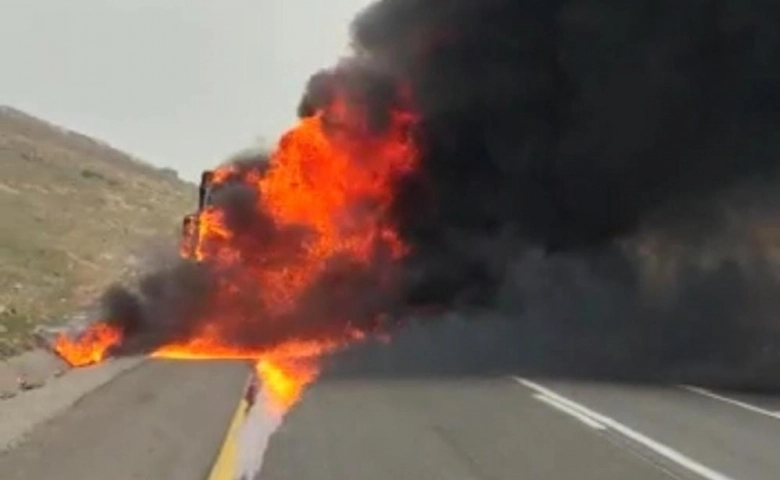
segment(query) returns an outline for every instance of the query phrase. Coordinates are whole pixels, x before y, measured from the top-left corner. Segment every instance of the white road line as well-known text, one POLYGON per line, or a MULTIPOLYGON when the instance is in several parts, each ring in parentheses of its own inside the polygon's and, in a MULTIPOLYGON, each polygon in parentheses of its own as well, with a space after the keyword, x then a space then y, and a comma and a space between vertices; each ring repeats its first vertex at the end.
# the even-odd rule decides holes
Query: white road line
POLYGON ((564 397, 549 389, 531 381, 518 377, 512 377, 515 381, 545 396, 557 401, 626 437, 642 445, 646 448, 707 480, 733 480, 733 479, 702 464, 686 456, 678 451, 643 434, 611 418, 564 397))
POLYGON ((764 415, 775 419, 780 420, 780 412, 771 411, 760 407, 712 392, 703 388, 687 385, 680 385, 680 387, 697 394, 704 396, 748 410, 758 414, 764 415))
POLYGON ((603 430, 607 428, 591 418, 564 404, 555 399, 539 393, 535 393, 533 397, 545 403, 551 407, 571 416, 590 427, 597 430, 603 430))

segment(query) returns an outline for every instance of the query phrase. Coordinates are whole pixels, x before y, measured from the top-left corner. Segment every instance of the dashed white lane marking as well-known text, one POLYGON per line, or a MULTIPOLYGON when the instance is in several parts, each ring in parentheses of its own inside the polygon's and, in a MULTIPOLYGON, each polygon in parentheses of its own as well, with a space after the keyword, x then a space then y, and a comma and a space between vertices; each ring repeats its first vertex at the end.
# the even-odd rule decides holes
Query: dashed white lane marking
POLYGON ((772 411, 744 402, 712 392, 703 388, 687 385, 681 385, 681 387, 689 391, 726 403, 739 407, 752 412, 770 417, 780 421, 780 412, 772 411))
POLYGON ((600 424, 641 445, 659 455, 671 461, 706 480, 733 480, 733 479, 700 463, 676 450, 641 433, 609 417, 562 396, 553 391, 534 382, 518 377, 513 377, 514 380, 530 389, 574 410, 600 424))
POLYGON ((606 427, 589 417, 566 405, 551 397, 539 393, 535 393, 533 397, 545 403, 551 407, 571 416, 590 427, 597 430, 604 430, 606 427))

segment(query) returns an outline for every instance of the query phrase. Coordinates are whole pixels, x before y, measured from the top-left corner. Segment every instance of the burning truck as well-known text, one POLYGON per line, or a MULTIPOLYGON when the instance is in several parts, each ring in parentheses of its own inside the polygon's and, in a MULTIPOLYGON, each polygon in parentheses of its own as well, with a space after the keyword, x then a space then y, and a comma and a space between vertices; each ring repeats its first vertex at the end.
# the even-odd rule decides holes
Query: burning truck
POLYGON ((145 276, 136 290, 120 288, 107 291, 102 300, 102 319, 93 323, 76 338, 60 336, 54 349, 74 367, 99 363, 111 355, 140 354, 155 357, 195 360, 220 358, 251 360, 278 411, 285 411, 319 373, 321 357, 375 334, 377 319, 393 304, 398 280, 394 268, 409 250, 389 219, 397 179, 415 170, 418 153, 411 134, 417 116, 399 96, 382 121, 382 129, 368 121, 360 103, 346 97, 345 92, 335 91, 326 103, 319 103, 289 131, 269 154, 233 161, 203 173, 199 187, 198 209, 181 220, 180 261, 145 276))
POLYGON ((196 212, 185 215, 182 221, 182 226, 180 244, 180 254, 185 258, 194 258, 198 243, 199 233, 199 217, 204 208, 210 204, 213 184, 214 174, 214 170, 207 170, 202 172, 199 188, 198 204, 196 212))

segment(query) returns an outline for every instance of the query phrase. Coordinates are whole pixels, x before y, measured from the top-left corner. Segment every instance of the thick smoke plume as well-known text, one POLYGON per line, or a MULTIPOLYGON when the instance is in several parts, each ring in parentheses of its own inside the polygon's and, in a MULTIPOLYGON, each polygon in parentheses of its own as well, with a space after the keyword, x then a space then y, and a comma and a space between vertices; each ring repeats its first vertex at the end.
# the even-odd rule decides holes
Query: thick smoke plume
POLYGON ((407 298, 410 303, 432 303, 460 309, 462 318, 420 332, 427 340, 398 337, 395 347, 401 364, 384 358, 386 368, 414 373, 471 372, 529 367, 557 373, 598 374, 649 378, 692 370, 736 382, 777 381, 778 287, 777 266, 771 257, 777 245, 779 137, 775 132, 780 116, 774 106, 780 95, 780 8, 758 1, 606 1, 440 0, 381 0, 362 13, 352 26, 357 55, 410 86, 421 114, 422 168, 399 185, 395 213, 401 230, 414 247, 407 298))
MULTIPOLYGON (((396 181, 391 218, 412 251, 402 264, 377 257, 370 268, 338 262, 306 295, 298 317, 252 333, 237 326, 236 341, 249 343, 316 334, 336 321, 366 326, 382 313, 414 322, 400 331, 392 347, 360 348, 339 360, 346 371, 425 374, 472 373, 530 368, 555 373, 655 377, 691 370, 738 379, 780 380, 775 374, 763 378, 762 368, 780 364, 774 351, 778 336, 778 199, 780 67, 780 6, 753 0, 554 0, 380 0, 360 14, 352 24, 354 56, 311 77, 297 112, 304 118, 331 102, 337 90, 365 112, 370 130, 382 131, 401 96, 409 96, 419 117, 414 133, 420 152, 420 167, 396 181), (432 315, 424 306, 448 313, 432 315)), ((202 311, 210 283, 226 272, 193 273, 191 265, 179 265, 142 285, 143 301, 116 291, 108 295, 109 318, 136 318, 129 325, 166 318, 175 326, 151 329, 167 339, 185 332, 193 311, 202 311)), ((291 257, 304 231, 274 231, 273 223, 244 208, 256 199, 238 184, 216 195, 234 224, 257 249, 266 241, 287 245, 291 257)), ((261 309, 243 296, 235 307, 254 318, 262 315, 261 309)), ((262 171, 262 159, 244 159, 237 170, 262 171)))
POLYGON ((421 175, 409 181, 398 203, 399 224, 419 248, 474 251, 467 239, 481 240, 508 235, 553 252, 603 245, 633 234, 651 224, 684 241, 720 229, 723 193, 733 187, 775 176, 777 169, 778 138, 775 133, 780 57, 775 31, 780 10, 758 1, 563 1, 541 2, 516 0, 450 1, 381 0, 363 13, 353 25, 357 51, 411 84, 422 119, 422 138, 425 150, 421 175))

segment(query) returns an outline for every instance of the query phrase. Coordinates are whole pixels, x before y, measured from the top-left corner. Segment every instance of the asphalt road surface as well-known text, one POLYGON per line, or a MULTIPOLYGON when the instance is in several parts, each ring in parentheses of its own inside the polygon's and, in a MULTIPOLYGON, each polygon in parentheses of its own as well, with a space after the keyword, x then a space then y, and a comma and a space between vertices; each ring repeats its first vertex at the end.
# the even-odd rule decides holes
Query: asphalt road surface
MULTIPOLYGON (((327 380, 313 386, 272 437, 258 478, 264 480, 392 480, 400 479, 485 480, 521 479, 564 480, 746 479, 765 480, 780 478, 780 398, 751 396, 672 386, 637 386, 503 377, 465 380, 421 379, 327 380)), ((4 480, 90 480, 95 479, 202 480, 207 477, 243 391, 248 371, 245 365, 219 362, 150 361, 120 376, 87 396, 60 417, 38 427, 24 442, 0 456, 0 477, 4 480)))
POLYGON ((223 440, 227 426, 238 404, 249 370, 245 364, 222 362, 155 361, 146 362, 114 379, 85 397, 65 413, 37 428, 19 445, 0 455, 0 480, 201 480, 206 478, 223 440))
POLYGON ((265 480, 359 480, 432 479, 497 480, 535 479, 576 480, 734 479, 777 480, 780 476, 780 398, 741 396, 678 387, 632 386, 507 378, 477 380, 436 380, 328 381, 315 386, 272 438, 259 478, 265 480))

